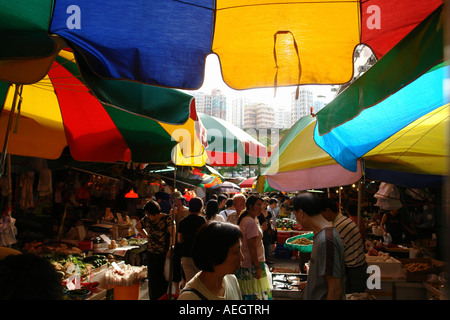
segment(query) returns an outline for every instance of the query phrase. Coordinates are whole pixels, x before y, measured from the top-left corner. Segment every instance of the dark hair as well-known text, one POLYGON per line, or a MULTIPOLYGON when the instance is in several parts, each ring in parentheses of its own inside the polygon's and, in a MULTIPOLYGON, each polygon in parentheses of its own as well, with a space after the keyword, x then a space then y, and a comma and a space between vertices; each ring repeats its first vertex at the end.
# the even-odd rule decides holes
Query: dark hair
POLYGON ((234 199, 231 198, 227 199, 226 203, 226 207, 229 208, 234 205, 233 200, 234 199))
POLYGON ((293 198, 293 207, 295 211, 302 210, 309 216, 314 216, 320 214, 320 208, 318 200, 315 195, 314 195, 310 193, 303 193, 298 195, 293 198))
POLYGON ((219 208, 218 201, 216 200, 209 200, 207 203, 206 207, 205 214, 207 220, 211 220, 218 212, 219 208))
POLYGON ((193 197, 189 202, 189 211, 195 213, 196 213, 200 212, 203 206, 203 201, 202 199, 198 197, 193 197))
POLYGON ((255 195, 252 195, 248 197, 246 201, 246 209, 242 211, 240 215, 239 216, 237 224, 239 225, 243 218, 248 215, 250 207, 251 208, 253 208, 258 200, 262 200, 259 196, 255 195))
POLYGON ((355 203, 351 203, 348 207, 348 211, 350 216, 357 216, 358 214, 358 205, 355 203))
POLYGON ((319 199, 319 203, 320 209, 321 211, 325 211, 326 209, 330 209, 333 213, 337 213, 338 212, 338 208, 336 204, 336 201, 330 198, 321 198, 323 199, 319 199))
POLYGON ((149 213, 151 215, 155 215, 161 212, 161 208, 159 204, 157 202, 153 200, 149 200, 145 205, 143 209, 149 213))
POLYGON ((197 233, 193 243, 192 251, 192 255, 195 265, 201 270, 209 272, 214 272, 214 266, 222 264, 226 260, 229 251, 232 246, 238 242, 242 235, 241 231, 237 225, 227 222, 211 221, 201 226, 197 233))
POLYGON ((278 202, 277 199, 273 198, 270 198, 269 201, 269 205, 274 204, 272 203, 277 203, 278 202))
POLYGON ((155 198, 158 200, 168 200, 170 199, 170 195, 168 193, 160 191, 159 190, 156 194, 155 192, 155 198))
POLYGON ((0 262, 0 300, 63 300, 63 288, 61 284, 61 277, 57 272, 54 267, 49 261, 34 254, 20 254, 16 255, 10 255, 0 262))
POLYGON ((222 194, 220 194, 217 198, 217 200, 219 203, 222 202, 222 201, 227 199, 228 197, 222 194))

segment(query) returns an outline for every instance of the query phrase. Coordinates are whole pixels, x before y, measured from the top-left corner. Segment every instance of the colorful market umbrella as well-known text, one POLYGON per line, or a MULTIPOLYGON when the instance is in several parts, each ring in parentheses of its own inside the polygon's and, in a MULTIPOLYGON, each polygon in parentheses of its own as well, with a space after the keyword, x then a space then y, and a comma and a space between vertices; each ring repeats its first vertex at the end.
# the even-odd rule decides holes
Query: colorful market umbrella
POLYGON ((297 121, 282 138, 277 146, 273 151, 269 160, 261 169, 261 175, 263 179, 258 179, 257 188, 259 192, 263 192, 264 184, 266 179, 268 185, 265 189, 271 188, 282 191, 290 191, 305 190, 315 188, 319 189, 323 188, 350 184, 358 180, 361 176, 361 165, 356 172, 352 172, 344 168, 314 142, 313 136, 316 118, 311 116, 305 116, 297 121))
POLYGON ((372 179, 415 188, 419 188, 429 186, 440 186, 448 174, 448 160, 449 154, 448 143, 446 140, 449 122, 449 112, 450 102, 440 107, 419 118, 390 137, 368 152, 363 157, 365 168, 365 175, 372 179))
POLYGON ((198 167, 192 168, 193 174, 200 176, 202 179, 202 183, 198 185, 199 187, 210 188, 214 186, 223 182, 224 180, 223 176, 217 171, 213 168, 209 166, 205 165, 204 167, 198 167))
MULTIPOLYGON (((337 84, 351 81, 353 74, 353 53, 356 45, 363 43, 370 46, 379 59, 435 9, 442 4, 442 0, 425 0, 315 1, 305 0, 284 2, 263 0, 255 1, 219 0, 157 1, 96 1, 80 0, 75 3, 68 0, 55 0, 50 31, 61 36, 83 53, 93 71, 105 78, 128 79, 155 85, 185 89, 198 89, 203 81, 206 56, 211 53, 217 54, 220 59, 224 81, 232 88, 240 89, 308 84, 337 84)), ((12 2, 6 9, 14 8, 16 4, 12 2)))
MULTIPOLYGON (((65 147, 69 147, 72 156, 75 160, 105 162, 128 161, 144 163, 168 163, 174 160, 176 164, 184 165, 185 160, 191 164, 191 158, 202 158, 206 138, 204 130, 197 116, 195 108, 195 100, 190 96, 173 89, 159 88, 125 81, 100 79, 88 69, 80 71, 71 51, 62 50, 44 79, 35 84, 22 86, 20 95, 21 105, 14 117, 12 131, 8 145, 7 152, 11 154, 52 159, 58 158, 65 147), (171 106, 181 111, 181 115, 177 114, 172 123, 158 121, 152 118, 153 110, 168 110, 171 106), (183 109, 188 110, 188 118, 183 120, 183 109)), ((13 98, 12 86, 4 86, 0 96, 0 101, 3 107, 1 121, 0 134, 4 138, 13 98)))
POLYGON ((358 180, 364 175, 374 180, 383 181, 414 188, 441 185, 448 172, 447 163, 449 154, 446 139, 446 134, 449 118, 449 104, 447 103, 414 121, 394 134, 364 155, 357 163, 357 172, 345 169, 323 150, 314 143, 313 134, 316 119, 308 116, 299 120, 282 139, 268 162, 262 169, 257 181, 257 188, 260 193, 273 189, 283 191, 292 191, 324 188, 352 184, 358 180))
POLYGON ((408 82, 395 91, 395 86, 386 88, 387 96, 382 97, 378 103, 362 110, 360 114, 346 113, 359 107, 387 82, 376 77, 380 69, 385 71, 384 77, 399 77, 405 67, 404 62, 410 67, 411 56, 420 51, 433 51, 426 47, 430 46, 442 54, 442 44, 434 34, 443 31, 438 27, 440 23, 433 24, 438 14, 411 32, 415 37, 409 35, 380 60, 370 69, 318 113, 316 118, 309 116, 300 119, 286 134, 262 171, 261 179, 258 179, 258 190, 262 189, 267 181, 269 186, 278 190, 290 191, 350 184, 365 174, 371 178, 383 179, 390 175, 389 182, 413 187, 430 183, 442 182, 442 177, 447 176, 448 147, 445 141, 448 118, 448 99, 443 92, 443 82, 449 71, 446 63, 439 63, 439 53, 435 54, 436 59, 428 61, 429 55, 422 55, 415 65, 427 66, 416 79, 405 78, 408 82), (333 127, 330 133, 320 136, 320 119, 319 115, 322 111, 330 122, 323 121, 325 125, 342 116, 346 116, 340 125, 333 127), (408 43, 414 43, 415 51, 403 51, 398 48, 411 48, 408 43))
POLYGON ((241 192, 241 190, 240 186, 228 181, 218 184, 210 188, 213 191, 217 193, 237 193, 241 192))
POLYGON ((401 41, 396 46, 350 86, 325 107, 317 113, 317 123, 314 134, 315 142, 345 168, 355 172, 357 160, 376 146, 413 121, 447 103, 449 99, 444 92, 444 79, 448 78, 449 68, 445 63, 441 63, 443 59, 443 15, 440 7, 401 41))
POLYGON ((207 163, 211 166, 235 166, 239 164, 249 165, 258 164, 260 160, 267 157, 267 150, 265 146, 243 130, 224 120, 219 118, 207 115, 203 113, 197 113, 200 119, 207 132, 207 137, 208 145, 206 149, 207 158, 207 163))
POLYGON ((37 82, 46 76, 52 64, 58 53, 65 44, 61 37, 52 36, 49 32, 52 17, 54 0, 19 0, 17 1, 0 1, 0 41, 1 45, 0 56, 0 81, 13 83, 28 84, 37 82))
POLYGON ((252 188, 254 184, 257 177, 250 177, 239 184, 239 187, 244 188, 252 188))

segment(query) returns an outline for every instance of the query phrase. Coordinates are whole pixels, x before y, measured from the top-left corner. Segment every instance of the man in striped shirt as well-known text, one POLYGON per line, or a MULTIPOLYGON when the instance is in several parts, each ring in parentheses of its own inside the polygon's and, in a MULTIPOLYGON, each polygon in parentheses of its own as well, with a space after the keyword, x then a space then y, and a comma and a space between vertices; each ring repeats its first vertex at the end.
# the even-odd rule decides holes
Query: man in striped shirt
POLYGON ((368 265, 367 265, 363 242, 361 236, 361 234, 356 224, 349 218, 340 214, 335 201, 329 198, 319 199, 322 216, 327 220, 331 222, 338 231, 343 243, 344 249, 346 276, 346 293, 357 293, 364 292, 367 287, 366 282, 368 277, 367 270, 368 265))

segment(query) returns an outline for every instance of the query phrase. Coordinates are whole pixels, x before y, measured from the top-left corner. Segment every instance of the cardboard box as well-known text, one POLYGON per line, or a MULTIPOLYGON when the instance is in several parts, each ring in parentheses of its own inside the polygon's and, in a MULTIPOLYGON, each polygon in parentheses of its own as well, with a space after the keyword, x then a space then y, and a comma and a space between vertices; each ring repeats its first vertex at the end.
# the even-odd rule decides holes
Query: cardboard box
POLYGON ((385 277, 388 276, 393 276, 398 275, 403 272, 402 271, 402 263, 398 260, 394 258, 390 257, 378 256, 366 256, 366 260, 369 266, 370 265, 375 265, 379 266, 381 271, 381 275, 385 277))

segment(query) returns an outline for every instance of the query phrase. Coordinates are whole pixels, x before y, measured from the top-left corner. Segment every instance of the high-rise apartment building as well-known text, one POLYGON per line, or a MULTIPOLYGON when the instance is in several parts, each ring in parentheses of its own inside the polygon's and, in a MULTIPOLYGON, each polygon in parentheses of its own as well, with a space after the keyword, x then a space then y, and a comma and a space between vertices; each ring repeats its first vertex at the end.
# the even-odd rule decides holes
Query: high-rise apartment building
POLYGON ((291 110, 285 107, 281 107, 275 111, 275 123, 274 128, 279 129, 287 129, 291 127, 291 110))
POLYGON ((226 111, 227 107, 226 96, 222 94, 220 90, 216 89, 212 89, 211 100, 211 116, 212 116, 226 120, 226 111))
POLYGON ((211 113, 211 97, 202 92, 197 92, 193 94, 194 99, 195 97, 196 108, 197 112, 204 113, 210 115, 211 113))
POLYGON ((214 89, 210 95, 206 94, 202 92, 197 92, 193 94, 196 101, 196 110, 201 113, 204 113, 208 115, 226 120, 226 95, 221 94, 220 90, 214 89))
POLYGON ((227 115, 227 121, 231 122, 231 123, 240 128, 244 128, 244 113, 245 107, 250 105, 251 103, 249 99, 245 98, 237 98, 232 101, 231 110, 229 109, 227 115))
POLYGON ((296 97, 296 93, 294 90, 291 94, 291 126, 297 122, 301 118, 309 114, 310 114, 311 110, 314 106, 313 91, 305 87, 300 87, 298 100, 296 97))
POLYGON ((252 103, 244 108, 244 124, 243 129, 264 129, 273 128, 275 124, 275 113, 274 108, 266 104, 262 103, 252 103))
POLYGON ((275 112, 273 107, 263 103, 257 103, 256 106, 256 129, 266 129, 273 128, 275 124, 275 112))

